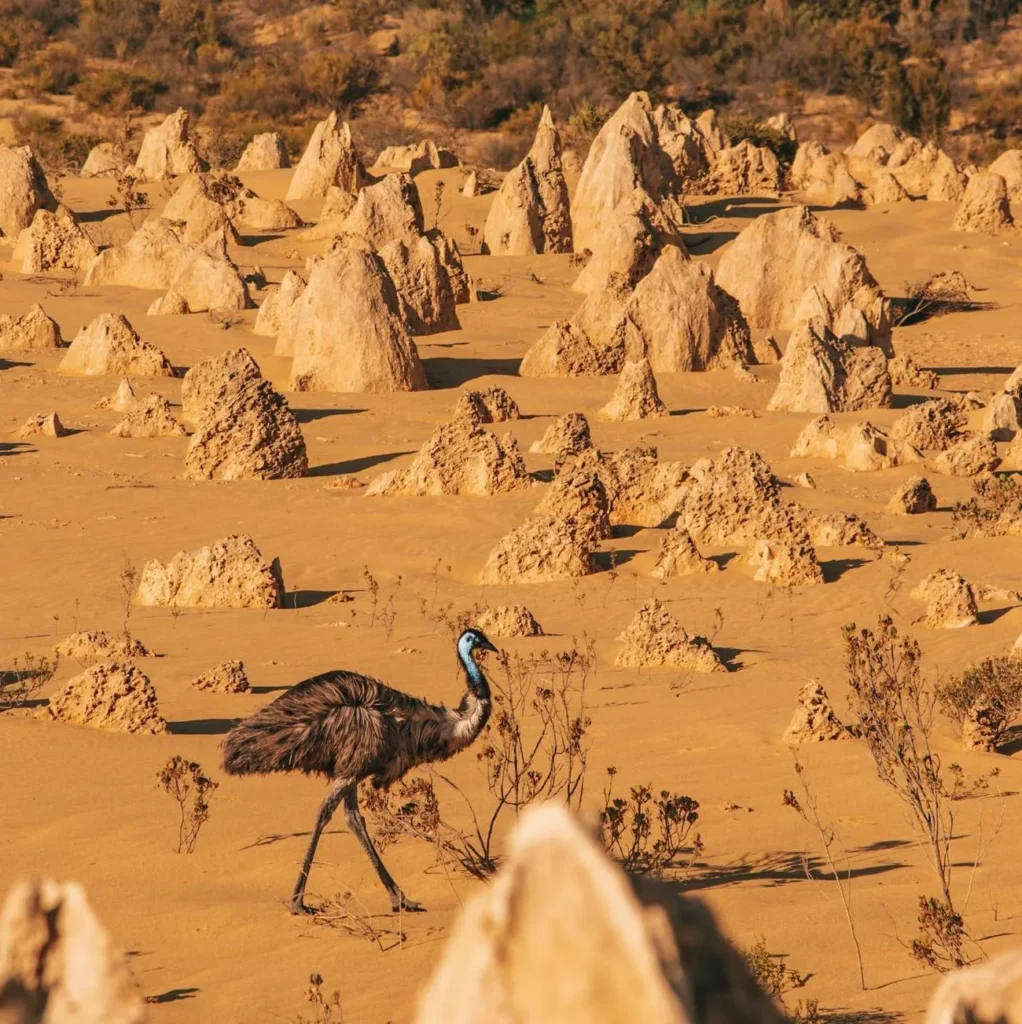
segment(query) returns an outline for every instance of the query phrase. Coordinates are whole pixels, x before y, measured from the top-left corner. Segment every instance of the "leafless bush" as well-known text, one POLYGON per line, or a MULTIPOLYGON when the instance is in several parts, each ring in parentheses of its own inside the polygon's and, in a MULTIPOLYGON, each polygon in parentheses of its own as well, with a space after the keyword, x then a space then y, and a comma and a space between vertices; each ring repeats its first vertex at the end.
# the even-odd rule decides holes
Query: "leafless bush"
POLYGON ((964 672, 937 686, 937 698, 944 713, 960 727, 975 708, 982 707, 985 713, 984 720, 994 727, 993 741, 995 746, 1003 742, 1022 709, 1022 658, 1009 655, 990 658, 968 668, 964 672))
POLYGON ((613 796, 613 785, 617 772, 611 766, 603 796, 603 807, 599 814, 599 833, 602 844, 609 854, 619 860, 626 871, 661 878, 668 871, 690 872, 703 852, 704 846, 700 833, 692 832, 698 819, 699 803, 692 798, 662 790, 655 796, 651 785, 632 786, 628 799, 613 796))
POLYGON ((0 671, 0 713, 24 706, 33 699, 53 678, 58 668, 59 659, 55 657, 51 659, 44 656, 37 657, 31 654, 26 654, 19 657, 14 658, 9 669, 0 671))
POLYGON ((1015 518, 1022 514, 1022 486, 1015 475, 991 476, 973 479, 973 495, 968 501, 956 503, 952 513, 953 538, 960 539, 998 535, 1006 520, 1015 518))
POLYGON ((206 776, 198 763, 187 761, 179 755, 172 756, 156 776, 162 789, 175 799, 179 807, 179 816, 177 853, 193 853, 202 825, 210 818, 209 808, 213 793, 219 785, 206 776))
POLYGON ((583 798, 588 755, 587 681, 595 666, 595 645, 587 640, 582 649, 556 653, 545 651, 533 658, 500 653, 501 679, 492 682, 493 715, 479 742, 483 745, 476 756, 490 797, 485 806, 477 806, 457 784, 434 769, 428 777, 414 776, 391 787, 389 791, 363 787, 363 799, 380 844, 385 846, 406 835, 431 843, 444 866, 451 864, 475 877, 484 878, 495 872, 499 860, 498 827, 509 815, 517 817, 524 808, 535 802, 558 799, 577 811, 583 798), (470 823, 462 828, 442 815, 433 779, 438 779, 462 798, 470 823))
POLYGON ((371 914, 352 889, 347 888, 329 897, 309 902, 315 912, 312 919, 315 924, 339 929, 350 935, 374 943, 384 952, 404 942, 404 933, 387 923, 382 923, 371 914))
POLYGON ((300 1015, 294 1019, 294 1024, 343 1024, 344 1019, 339 990, 335 990, 328 998, 323 991, 324 980, 319 973, 312 973, 310 977, 309 987, 306 993, 305 999, 312 1007, 312 1016, 300 1015))
POLYGON ((113 193, 106 203, 110 208, 123 210, 127 215, 133 231, 138 228, 152 207, 149 196, 139 188, 136 179, 124 171, 117 178, 113 193))
POLYGON ((882 617, 875 631, 846 626, 844 634, 850 694, 849 702, 856 719, 854 734, 865 744, 879 779, 896 794, 903 804, 940 887, 940 898, 920 897, 920 936, 910 946, 911 956, 938 970, 965 963, 961 947, 966 932, 952 895, 954 805, 944 779, 940 756, 932 747, 931 738, 937 703, 937 694, 922 681, 920 649, 915 639, 901 636, 890 618, 882 617))
POLYGON ((988 307, 990 304, 980 304, 973 301, 969 293, 974 289, 960 271, 941 271, 921 281, 905 284, 905 298, 895 301, 895 326, 904 326, 920 323, 938 316, 988 307))

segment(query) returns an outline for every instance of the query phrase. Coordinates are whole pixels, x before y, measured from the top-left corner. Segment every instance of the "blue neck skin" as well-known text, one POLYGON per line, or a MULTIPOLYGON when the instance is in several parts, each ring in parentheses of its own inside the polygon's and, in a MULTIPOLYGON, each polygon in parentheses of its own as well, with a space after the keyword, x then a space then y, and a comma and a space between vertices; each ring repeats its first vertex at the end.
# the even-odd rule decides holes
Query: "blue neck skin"
POLYGON ((471 654, 471 648, 463 639, 458 642, 458 655, 467 677, 470 690, 478 697, 482 699, 489 699, 489 688, 488 683, 483 673, 474 660, 471 654))

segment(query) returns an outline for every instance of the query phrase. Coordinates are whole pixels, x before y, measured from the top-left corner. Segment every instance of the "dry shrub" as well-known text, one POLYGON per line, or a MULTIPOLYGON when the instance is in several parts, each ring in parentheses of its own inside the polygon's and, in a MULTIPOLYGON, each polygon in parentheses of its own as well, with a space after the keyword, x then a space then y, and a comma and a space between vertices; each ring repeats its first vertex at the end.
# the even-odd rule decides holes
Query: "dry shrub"
POLYGON ((354 937, 363 939, 377 945, 383 952, 402 944, 406 935, 389 923, 380 923, 378 916, 372 915, 352 889, 347 888, 331 896, 310 902, 310 906, 314 911, 312 918, 314 924, 339 929, 354 937))
POLYGON ((613 784, 617 771, 610 766, 603 796, 603 808, 599 814, 599 833, 602 844, 609 854, 618 860, 626 871, 661 878, 669 871, 690 872, 703 852, 704 846, 701 835, 693 830, 698 818, 699 803, 692 798, 664 790, 655 796, 651 785, 632 786, 628 799, 613 796, 613 784))
POLYGON ((797 143, 777 129, 762 123, 755 118, 743 116, 730 116, 720 119, 720 130, 729 146, 734 146, 744 141, 748 141, 755 146, 769 149, 777 158, 782 167, 790 167, 798 147, 797 143))
POLYGON ((974 288, 960 271, 942 271, 920 281, 905 284, 905 297, 891 303, 896 307, 895 326, 905 326, 921 323, 936 317, 956 312, 963 312, 986 308, 993 308, 992 304, 982 304, 974 302, 970 295, 974 288))
POLYGON ((975 707, 982 707, 987 713, 984 720, 996 725, 994 745, 1003 742, 1022 709, 1022 657, 1009 655, 989 658, 968 668, 961 674, 938 686, 936 692, 942 711, 960 727, 975 707))
POLYGON ((91 148, 103 139, 98 135, 68 131, 64 123, 58 118, 42 115, 29 110, 21 110, 13 117, 13 127, 19 144, 30 146, 47 173, 56 176, 77 173, 85 161, 91 148))
POLYGON ((108 115, 121 114, 136 110, 147 111, 153 109, 159 96, 168 89, 165 83, 140 71, 121 68, 105 68, 82 74, 73 91, 75 98, 89 108, 108 115))
POLYGON ((46 93, 67 94, 80 78, 82 70, 82 62, 78 50, 72 45, 66 42, 54 42, 36 51, 26 59, 18 62, 16 70, 31 88, 38 92, 46 93))
POLYGON ((31 654, 26 654, 22 656, 14 658, 9 669, 0 671, 0 713, 17 708, 23 707, 36 698, 37 694, 51 681, 57 670, 59 662, 58 658, 37 657, 31 654))
POLYGON ((816 1024, 823 1020, 816 1000, 800 1001, 792 1011, 787 1010, 785 997, 792 991, 803 988, 809 979, 809 975, 803 975, 787 965, 786 958, 780 954, 773 954, 767 949, 765 937, 761 935, 752 947, 742 950, 742 956, 762 989, 772 997, 777 1005, 783 1009, 795 1024, 816 1024))
MULTIPOLYGON (((107 200, 108 207, 121 210, 126 213, 133 230, 137 230, 152 207, 150 196, 139 188, 135 178, 126 172, 119 175, 115 183, 113 194, 107 200)), ((130 613, 130 592, 126 598, 125 611, 126 623, 130 613)))
POLYGON ((339 990, 335 990, 329 997, 323 992, 324 978, 317 972, 310 975, 309 984, 304 1000, 311 1005, 311 1016, 300 1015, 294 1019, 294 1024, 343 1024, 344 1018, 339 990))
POLYGON ((210 802, 218 784, 206 776, 198 763, 187 761, 179 755, 172 756, 157 775, 161 788, 175 799, 179 807, 179 817, 177 853, 193 853, 202 826, 210 817, 210 802))
POLYGON ((491 718, 479 741, 483 746, 476 755, 490 797, 484 805, 476 805, 458 785, 432 768, 429 778, 415 775, 384 791, 365 784, 361 795, 378 841, 384 847, 406 835, 432 844, 441 863, 451 864, 477 878, 487 877, 497 869, 502 826, 509 816, 515 818, 531 804, 556 798, 577 811, 583 798, 587 765, 589 720, 586 701, 587 680, 595 667, 595 645, 589 640, 579 649, 555 653, 546 651, 529 658, 502 652, 499 658, 503 679, 491 680, 493 708, 491 718), (456 825, 442 815, 433 779, 439 779, 462 799, 470 822, 467 826, 456 825))

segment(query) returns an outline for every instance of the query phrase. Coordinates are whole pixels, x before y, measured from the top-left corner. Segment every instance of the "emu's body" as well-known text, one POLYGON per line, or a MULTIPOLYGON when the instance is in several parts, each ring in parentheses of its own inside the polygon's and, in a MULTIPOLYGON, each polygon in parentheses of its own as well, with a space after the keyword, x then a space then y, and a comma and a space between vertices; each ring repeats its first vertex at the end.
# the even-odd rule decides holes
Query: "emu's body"
POLYGON ((339 669, 302 681, 231 730, 224 742, 224 770, 233 775, 296 771, 324 775, 334 780, 320 810, 292 899, 292 911, 303 912, 305 886, 321 833, 343 800, 349 828, 359 839, 391 897, 393 908, 423 909, 406 898, 387 871, 369 837, 357 801, 357 785, 369 778, 377 788, 389 786, 416 765, 448 759, 476 739, 490 716, 490 695, 487 681, 471 655, 474 649, 495 650, 482 634, 469 629, 458 640, 458 654, 466 674, 468 690, 455 710, 411 697, 372 678, 339 669))

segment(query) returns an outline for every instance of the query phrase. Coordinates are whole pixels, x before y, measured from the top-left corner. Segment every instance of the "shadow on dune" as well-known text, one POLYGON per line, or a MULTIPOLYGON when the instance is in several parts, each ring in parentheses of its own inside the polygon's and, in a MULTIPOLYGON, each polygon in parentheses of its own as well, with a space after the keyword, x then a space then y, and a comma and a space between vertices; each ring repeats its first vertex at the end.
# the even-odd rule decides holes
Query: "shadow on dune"
POLYGON ((301 409, 291 408, 292 412, 299 423, 308 423, 334 416, 341 416, 366 412, 367 410, 363 408, 341 409, 301 409))
POLYGON ((853 558, 845 558, 820 562, 824 577, 824 581, 828 583, 837 581, 847 572, 874 561, 873 559, 853 558))
POLYGON ((488 375, 517 376, 521 360, 517 358, 494 359, 476 358, 458 358, 440 356, 427 357, 422 360, 431 387, 438 389, 457 388, 474 379, 488 375))
POLYGON ((296 609, 310 607, 323 603, 339 592, 338 590, 295 590, 286 595, 285 606, 296 609))
POLYGON ((220 718, 203 719, 169 722, 169 732, 174 735, 220 735, 226 733, 241 720, 237 718, 226 719, 220 718))
POLYGON ((282 692, 292 688, 291 684, 286 685, 268 686, 254 686, 250 687, 250 693, 258 695, 263 695, 278 692, 282 692))
POLYGON ((359 458, 316 466, 309 469, 308 476, 313 477, 356 473, 406 455, 414 453, 410 451, 398 451, 359 458))
POLYGON ((1017 605, 1008 605, 1010 606, 999 608, 979 611, 977 617, 979 624, 990 624, 996 621, 1003 616, 1014 609, 1017 605))
POLYGON ((114 208, 104 208, 104 209, 76 212, 74 217, 80 222, 87 223, 100 222, 123 213, 125 211, 114 208))

